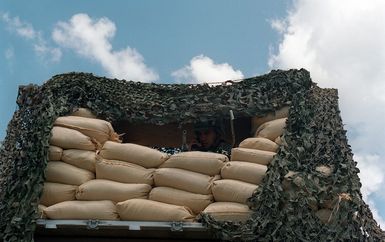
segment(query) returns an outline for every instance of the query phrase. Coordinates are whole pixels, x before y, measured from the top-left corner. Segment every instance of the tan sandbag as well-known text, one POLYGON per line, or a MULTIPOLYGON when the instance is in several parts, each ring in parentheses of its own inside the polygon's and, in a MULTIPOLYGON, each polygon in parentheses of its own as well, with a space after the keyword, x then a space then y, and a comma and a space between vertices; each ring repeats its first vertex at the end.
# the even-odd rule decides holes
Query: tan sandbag
POLYGON ((315 170, 321 174, 326 177, 330 176, 333 172, 333 167, 326 165, 320 165, 316 167, 315 170))
POLYGON ((236 161, 233 161, 226 163, 226 165, 222 168, 221 173, 221 177, 224 179, 229 179, 238 180, 257 185, 259 185, 262 181, 265 175, 267 170, 267 166, 248 162, 236 161))
POLYGON ((216 219, 221 221, 225 221, 244 222, 249 219, 252 213, 252 212, 247 205, 238 203, 230 202, 216 202, 209 205, 208 206, 203 212, 212 216, 216 219))
POLYGON ((49 148, 49 160, 52 161, 60 161, 62 156, 63 149, 59 147, 50 145, 49 148))
POLYGON ((192 151, 190 152, 184 152, 176 154, 169 156, 171 157, 160 166, 163 168, 178 168, 191 171, 200 173, 212 176, 219 174, 220 170, 228 159, 226 155, 216 153, 208 152, 192 151))
POLYGON ((290 106, 285 106, 274 112, 269 113, 265 116, 261 117, 253 117, 251 121, 251 127, 252 133, 256 133, 255 132, 259 126, 266 122, 274 120, 288 117, 289 107, 290 106))
POLYGON ((281 118, 283 119, 279 119, 267 122, 261 125, 256 131, 254 137, 263 137, 273 141, 275 141, 276 138, 282 135, 285 127, 287 118, 281 118))
POLYGON ((130 143, 126 143, 122 144, 114 142, 107 141, 104 145, 100 153, 103 158, 111 160, 119 160, 137 164, 146 168, 156 168, 160 166, 163 162, 169 158, 168 155, 157 150, 148 147, 130 143))
POLYGON ((119 182, 126 183, 138 183, 152 185, 154 181, 153 180, 153 176, 155 169, 151 168, 147 169, 138 165, 126 162, 121 161, 109 160, 98 160, 96 163, 96 179, 106 179, 119 182))
POLYGON ((91 140, 91 138, 83 134, 76 130, 66 128, 57 126, 54 126, 51 131, 51 135, 49 143, 56 146, 60 147, 64 149, 70 149, 91 150, 96 150, 96 143, 91 140))
POLYGON ((74 149, 68 149, 63 151, 62 160, 64 162, 80 168, 88 170, 92 172, 95 172, 96 155, 96 151, 89 151, 74 149))
POLYGON ((94 173, 90 172, 90 171, 79 168, 76 167, 63 162, 56 161, 52 161, 47 163, 47 166, 45 171, 46 181, 49 182, 59 183, 73 185, 80 185, 90 180, 95 178, 95 177, 94 173))
POLYGON ((321 221, 322 223, 326 224, 330 222, 333 218, 332 214, 332 210, 330 209, 322 209, 318 210, 315 214, 321 221))
POLYGON ((213 177, 198 173, 190 171, 180 169, 176 168, 158 168, 154 174, 154 178, 155 186, 159 187, 163 186, 164 187, 170 187, 194 193, 206 195, 211 193, 211 187, 214 181, 220 178, 220 176, 215 176, 213 177))
POLYGON ((262 150, 267 151, 276 152, 279 146, 274 142, 268 139, 259 137, 260 138, 248 138, 242 141, 239 145, 240 148, 245 148, 262 150))
POLYGON ((149 195, 149 199, 152 200, 165 203, 183 206, 190 208, 194 214, 198 214, 203 210, 211 203, 214 201, 212 195, 204 195, 192 193, 168 187, 156 187, 151 190, 149 195))
POLYGON ((44 210, 44 209, 47 207, 41 204, 39 204, 38 207, 38 212, 39 218, 43 219, 47 217, 46 216, 44 210))
POLYGON ((86 108, 78 108, 78 109, 74 111, 71 115, 72 116, 76 116, 88 118, 95 118, 95 119, 97 118, 95 114, 92 113, 92 111, 86 108))
POLYGON ((51 205, 65 201, 68 201, 75 200, 75 195, 77 187, 78 186, 64 184, 48 182, 45 182, 44 184, 42 197, 40 199, 40 204, 42 204, 46 206, 51 206, 51 205))
POLYGON ((281 137, 283 136, 280 136, 276 138, 274 142, 275 142, 278 146, 283 145, 282 138, 281 137))
POLYGON ((46 208, 44 211, 46 215, 49 219, 61 219, 84 220, 94 219, 103 220, 118 220, 118 215, 116 209, 115 203, 111 201, 106 200, 104 201, 67 201, 56 204, 46 208))
POLYGON ((54 125, 68 128, 76 130, 84 134, 85 135, 95 139, 101 144, 104 144, 107 140, 118 141, 119 143, 119 135, 115 133, 112 127, 111 123, 104 120, 98 119, 81 117, 77 116, 63 116, 65 117, 60 117, 55 120, 54 125))
POLYGON ((212 187, 212 191, 214 198, 215 202, 234 202, 241 203, 245 204, 248 198, 250 198, 255 190, 256 190, 258 186, 253 184, 248 183, 236 180, 226 179, 221 179, 223 180, 219 180, 215 181, 212 187))
POLYGON ((155 201, 148 200, 142 199, 131 199, 126 201, 122 202, 116 204, 117 210, 121 220, 144 221, 193 221, 194 217, 189 209, 185 207, 181 206, 163 203, 155 201))
POLYGON ((76 193, 76 200, 110 200, 115 202, 119 202, 134 198, 143 198, 147 199, 149 193, 151 189, 151 186, 147 184, 130 184, 101 179, 94 179, 80 185, 76 193))
POLYGON ((231 154, 231 161, 242 161, 255 163, 263 165, 268 165, 273 159, 276 154, 275 152, 265 151, 252 149, 242 148, 233 148, 231 154))

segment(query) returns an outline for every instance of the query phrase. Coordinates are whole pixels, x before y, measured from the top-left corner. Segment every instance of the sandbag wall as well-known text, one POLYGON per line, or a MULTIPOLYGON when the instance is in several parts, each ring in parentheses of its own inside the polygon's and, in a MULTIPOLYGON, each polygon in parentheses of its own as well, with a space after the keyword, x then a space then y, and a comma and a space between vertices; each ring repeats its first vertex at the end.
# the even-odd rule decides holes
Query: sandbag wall
MULTIPOLYGON (((113 130, 111 124, 103 120, 95 119, 90 111, 83 109, 70 116, 60 117, 55 121, 50 141, 49 160, 46 171, 46 179, 39 207, 41 217, 51 219, 89 219, 112 220, 173 221, 191 221, 196 217, 188 207, 147 199, 154 183, 153 175, 156 169, 170 157, 166 154, 144 146, 133 144, 121 144, 118 136, 113 130)), ((156 198, 159 193, 162 197, 162 192, 154 192, 156 198)))
POLYGON ((155 171, 154 177, 155 185, 150 194, 149 199, 166 203, 186 206, 196 215, 202 211, 210 204, 214 202, 212 191, 213 182, 220 179, 220 170, 228 160, 227 156, 221 154, 206 152, 193 151, 189 152, 184 152, 173 155, 155 171))
POLYGON ((166 161, 170 156, 157 150, 143 146, 129 143, 122 144, 111 142, 106 142, 101 151, 100 156, 103 160, 99 161, 96 166, 96 175, 97 179, 108 179, 127 184, 126 186, 138 186, 141 182, 147 186, 145 194, 144 193, 140 196, 125 197, 116 204, 117 211, 121 220, 148 221, 192 221, 194 217, 190 209, 182 205, 161 202, 153 200, 149 200, 148 197, 154 183, 154 173, 158 167, 166 161))
POLYGON ((68 116, 59 118, 55 121, 50 141, 49 160, 46 172, 46 179, 40 204, 41 214, 50 219, 92 219, 154 221, 193 221, 200 212, 207 213, 221 220, 244 221, 252 214, 246 203, 263 179, 268 165, 276 153, 285 124, 286 118, 274 119, 274 116, 255 127, 254 136, 241 142, 238 148, 232 149, 231 162, 225 155, 200 151, 184 152, 170 156, 157 150, 143 146, 129 143, 121 144, 110 123, 93 117, 90 112, 76 113, 82 117, 68 116))
POLYGON ((119 137, 114 131, 110 123, 106 121, 94 118, 91 112, 84 109, 80 109, 71 116, 59 117, 55 122, 51 133, 49 153, 49 161, 45 173, 46 180, 43 188, 43 192, 40 202, 39 208, 41 216, 53 219, 87 219, 91 217, 98 219, 118 219, 114 202, 109 200, 97 201, 87 201, 81 191, 85 184, 92 184, 95 180, 95 166, 97 158, 96 152, 108 139, 119 143, 119 137))
POLYGON ((219 220, 244 221, 250 217, 251 211, 246 204, 248 198, 250 198, 261 182, 267 170, 267 166, 273 158, 281 143, 280 137, 282 136, 288 114, 288 108, 286 107, 276 112, 261 118, 256 118, 252 119, 253 137, 243 140, 238 147, 232 149, 231 157, 231 161, 225 164, 220 173, 222 179, 213 182, 212 192, 214 197, 215 203, 210 204, 203 212, 211 215, 219 220))

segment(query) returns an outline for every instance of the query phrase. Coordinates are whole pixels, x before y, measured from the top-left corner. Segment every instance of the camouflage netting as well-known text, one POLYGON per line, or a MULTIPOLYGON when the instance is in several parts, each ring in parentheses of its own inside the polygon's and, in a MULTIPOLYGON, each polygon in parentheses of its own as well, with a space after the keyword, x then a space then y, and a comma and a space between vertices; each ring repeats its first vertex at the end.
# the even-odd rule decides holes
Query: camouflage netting
POLYGON ((8 126, 6 137, 0 151, 0 235, 4 241, 32 241, 37 217, 37 207, 44 181, 44 171, 48 158, 48 142, 53 122, 57 117, 69 114, 78 107, 86 107, 93 111, 100 117, 110 121, 127 120, 133 123, 150 123, 154 124, 185 123, 208 120, 220 116, 228 116, 229 110, 233 110, 236 117, 262 116, 284 105, 290 105, 289 117, 284 135, 284 144, 270 165, 263 183, 249 200, 250 206, 254 212, 252 218, 244 224, 215 221, 211 216, 202 216, 202 222, 211 228, 222 240, 295 241, 334 241, 338 240, 361 241, 385 241, 385 235, 373 218, 369 208, 362 199, 357 169, 343 127, 338 108, 338 98, 336 90, 319 88, 311 81, 309 72, 302 70, 277 71, 229 85, 216 86, 172 84, 174 85, 149 84, 97 77, 90 74, 78 73, 71 73, 55 76, 41 86, 31 85, 20 87, 17 102, 19 106, 8 126), (322 223, 315 215, 315 209, 326 201, 333 201, 333 212, 326 224, 322 223), (282 189, 282 183, 288 171, 296 171, 289 183, 291 189, 282 189), (333 168, 331 176, 327 177, 315 169, 321 165, 326 165, 333 168))

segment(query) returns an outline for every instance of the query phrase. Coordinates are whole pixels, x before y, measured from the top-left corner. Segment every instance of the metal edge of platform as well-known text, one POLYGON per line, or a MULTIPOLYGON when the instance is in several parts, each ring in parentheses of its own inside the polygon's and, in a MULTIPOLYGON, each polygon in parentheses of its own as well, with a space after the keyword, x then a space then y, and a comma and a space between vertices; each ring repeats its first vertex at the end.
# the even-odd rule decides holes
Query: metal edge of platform
POLYGON ((174 232, 181 231, 207 231, 208 229, 200 223, 194 222, 180 222, 172 221, 168 222, 148 221, 125 221, 103 220, 57 220, 39 219, 35 222, 38 228, 50 229, 54 229, 70 227, 84 228, 89 230, 108 229, 108 228, 115 229, 124 229, 134 231, 151 229, 154 230, 169 230, 174 232))
POLYGON ((170 221, 166 222, 150 221, 125 221, 103 220, 61 220, 39 219, 36 222, 35 241, 39 242, 54 241, 101 241, 176 241, 213 241, 215 239, 211 231, 200 223, 194 222, 184 222, 170 221))

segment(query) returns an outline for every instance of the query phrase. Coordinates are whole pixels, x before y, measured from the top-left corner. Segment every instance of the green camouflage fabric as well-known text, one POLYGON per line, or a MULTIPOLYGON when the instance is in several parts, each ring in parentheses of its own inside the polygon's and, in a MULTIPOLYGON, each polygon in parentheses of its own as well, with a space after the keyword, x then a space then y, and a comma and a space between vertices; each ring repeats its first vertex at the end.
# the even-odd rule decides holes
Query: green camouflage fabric
POLYGON ((228 82, 219 86, 180 84, 163 84, 143 83, 99 77, 84 73, 69 73, 55 76, 40 86, 34 85, 20 86, 17 101, 18 107, 8 125, 6 137, 0 149, 0 238, 4 241, 32 241, 38 216, 37 207, 44 181, 44 171, 47 163, 50 133, 54 121, 57 117, 67 115, 79 107, 89 108, 100 117, 109 121, 126 120, 132 123, 148 123, 155 124, 204 122, 219 117, 228 117, 229 110, 233 110, 235 117, 263 116, 285 105, 290 105, 289 116, 283 138, 283 144, 269 167, 263 182, 248 201, 253 213, 252 217, 244 223, 220 222, 207 215, 201 216, 201 222, 208 226, 219 239, 234 241, 385 241, 385 234, 376 223, 368 206, 362 199, 360 179, 357 174, 359 171, 353 158, 340 115, 337 90, 331 89, 322 89, 312 82, 308 71, 303 69, 285 71, 275 70, 266 75, 245 79, 239 82, 228 82), (333 200, 333 212, 326 224, 322 223, 315 215, 315 210, 328 200, 333 200), (317 169, 321 164, 333 168, 332 173, 328 177, 317 169), (284 178, 288 171, 296 172, 287 182, 291 189, 283 189, 284 178))

